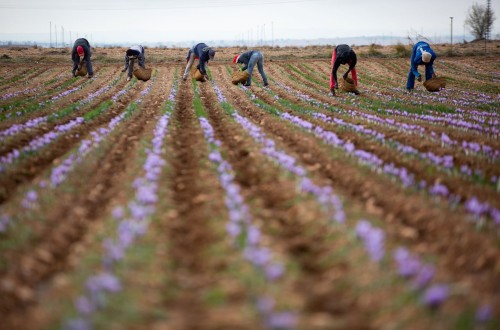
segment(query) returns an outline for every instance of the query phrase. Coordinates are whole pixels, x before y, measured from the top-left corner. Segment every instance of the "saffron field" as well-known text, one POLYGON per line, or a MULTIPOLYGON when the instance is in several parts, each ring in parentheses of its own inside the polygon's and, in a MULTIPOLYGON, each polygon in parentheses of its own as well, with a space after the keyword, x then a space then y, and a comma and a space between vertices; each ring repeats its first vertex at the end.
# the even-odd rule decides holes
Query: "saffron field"
POLYGON ((418 81, 414 93, 404 91, 409 59, 360 58, 357 65, 361 95, 339 92, 336 97, 328 96, 329 58, 316 58, 266 61, 264 67, 271 85, 265 89, 256 69, 252 88, 231 85, 231 74, 235 66, 221 56, 208 66, 211 80, 203 83, 181 79, 184 61, 145 63, 154 69, 151 81, 127 81, 120 62, 94 60, 95 78, 72 78, 68 59, 50 64, 0 61, 0 305, 1 329, 498 329, 500 322, 500 65, 497 58, 440 57, 435 63, 436 74, 447 77, 447 89, 429 94, 418 81))

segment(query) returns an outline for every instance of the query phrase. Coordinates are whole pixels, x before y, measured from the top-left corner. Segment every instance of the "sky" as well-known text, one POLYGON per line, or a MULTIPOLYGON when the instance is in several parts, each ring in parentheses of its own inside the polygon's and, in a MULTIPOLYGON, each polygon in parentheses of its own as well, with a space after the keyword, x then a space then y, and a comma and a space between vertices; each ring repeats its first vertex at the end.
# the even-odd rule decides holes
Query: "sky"
MULTIPOLYGON (((52 34, 52 43, 55 43, 55 28, 59 44, 63 37, 66 44, 71 40, 84 36, 94 43, 110 43, 195 42, 209 40, 241 40, 245 42, 255 42, 260 40, 295 39, 342 38, 360 36, 413 36, 420 34, 430 39, 442 37, 449 41, 451 22, 453 16, 453 34, 457 36, 470 33, 463 28, 467 12, 474 1, 462 0, 312 0, 305 1, 292 0, 134 0, 0 0, 0 41, 12 41, 30 40, 48 43, 52 34)), ((500 0, 491 0, 496 17, 500 17, 500 0)), ((500 19, 496 19, 492 36, 500 35, 500 19)), ((476 1, 485 4, 486 0, 476 1)))

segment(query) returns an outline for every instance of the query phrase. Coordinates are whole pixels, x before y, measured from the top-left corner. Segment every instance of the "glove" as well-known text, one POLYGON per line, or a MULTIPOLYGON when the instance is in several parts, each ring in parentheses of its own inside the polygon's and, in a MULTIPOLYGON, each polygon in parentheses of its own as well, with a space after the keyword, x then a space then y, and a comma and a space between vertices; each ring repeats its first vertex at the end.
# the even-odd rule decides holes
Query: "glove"
POLYGON ((420 75, 417 77, 417 81, 420 82, 422 81, 422 75, 420 75))
POLYGON ((347 72, 343 75, 343 79, 346 80, 348 77, 348 73, 347 72))
POLYGON ((432 78, 436 78, 437 76, 434 72, 432 75, 432 78))

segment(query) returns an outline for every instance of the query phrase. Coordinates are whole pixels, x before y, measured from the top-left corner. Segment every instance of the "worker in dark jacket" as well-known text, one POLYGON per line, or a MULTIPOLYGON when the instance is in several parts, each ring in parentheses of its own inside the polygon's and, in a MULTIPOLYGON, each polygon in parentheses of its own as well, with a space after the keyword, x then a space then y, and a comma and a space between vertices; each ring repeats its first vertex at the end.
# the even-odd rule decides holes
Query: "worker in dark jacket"
POLYGON ((83 62, 86 62, 88 77, 91 78, 93 77, 93 70, 91 60, 91 48, 89 42, 84 38, 80 38, 75 41, 72 51, 73 71, 72 69, 73 76, 75 76, 76 70, 79 69, 83 62))
POLYGON ((138 64, 141 68, 145 69, 145 53, 144 49, 142 45, 135 45, 127 49, 125 56, 125 68, 121 71, 125 73, 128 69, 128 73, 127 80, 128 81, 132 78, 133 70, 133 63, 137 60, 138 60, 138 64))
POLYGON ((422 81, 422 77, 418 70, 418 65, 425 65, 425 79, 428 80, 436 76, 435 75, 433 67, 433 63, 436 57, 435 52, 431 48, 429 44, 423 41, 420 41, 413 46, 410 62, 410 69, 407 80, 406 89, 411 92, 414 88, 415 80, 415 76, 420 83, 422 81))
POLYGON ((198 43, 189 50, 186 58, 187 62, 187 65, 183 76, 183 80, 186 80, 190 72, 190 70, 193 64, 195 59, 199 59, 199 63, 197 67, 206 79, 209 79, 208 75, 207 75, 205 66, 208 61, 213 59, 215 55, 215 51, 213 48, 209 47, 204 43, 198 43))
POLYGON ((337 71, 341 64, 345 64, 349 65, 349 69, 347 71, 343 76, 344 79, 347 79, 349 71, 351 72, 354 82, 357 87, 358 81, 355 67, 357 62, 357 57, 355 53, 352 48, 345 44, 341 44, 336 47, 332 53, 332 61, 331 59, 332 70, 330 78, 330 90, 333 96, 335 94, 335 89, 338 89, 337 71))
POLYGON ((250 50, 234 57, 233 59, 233 63, 241 63, 245 65, 240 69, 243 71, 248 70, 249 77, 245 85, 246 86, 251 86, 252 75, 255 64, 257 64, 258 70, 264 82, 264 86, 268 86, 268 80, 263 68, 263 59, 264 61, 263 55, 260 51, 256 50, 250 50))

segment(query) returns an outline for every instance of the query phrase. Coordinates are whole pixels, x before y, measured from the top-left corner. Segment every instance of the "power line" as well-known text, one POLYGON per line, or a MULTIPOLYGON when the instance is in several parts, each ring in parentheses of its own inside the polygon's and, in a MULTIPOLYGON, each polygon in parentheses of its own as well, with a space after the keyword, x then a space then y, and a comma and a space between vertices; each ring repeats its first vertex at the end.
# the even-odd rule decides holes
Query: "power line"
POLYGON ((102 3, 96 4, 94 8, 90 7, 93 5, 87 3, 86 7, 81 7, 79 3, 74 5, 66 3, 63 5, 53 5, 47 4, 43 6, 36 5, 28 6, 22 4, 0 5, 0 9, 17 9, 56 10, 67 10, 90 11, 112 11, 141 10, 160 10, 167 9, 171 10, 180 9, 194 9, 209 8, 232 7, 259 6, 260 5, 273 5, 311 2, 316 1, 327 1, 325 0, 283 0, 279 1, 273 0, 272 1, 260 2, 255 2, 235 3, 234 1, 226 2, 214 2, 211 4, 192 5, 188 6, 183 4, 179 6, 160 6, 148 7, 146 6, 122 8, 118 7, 103 8, 102 3))

